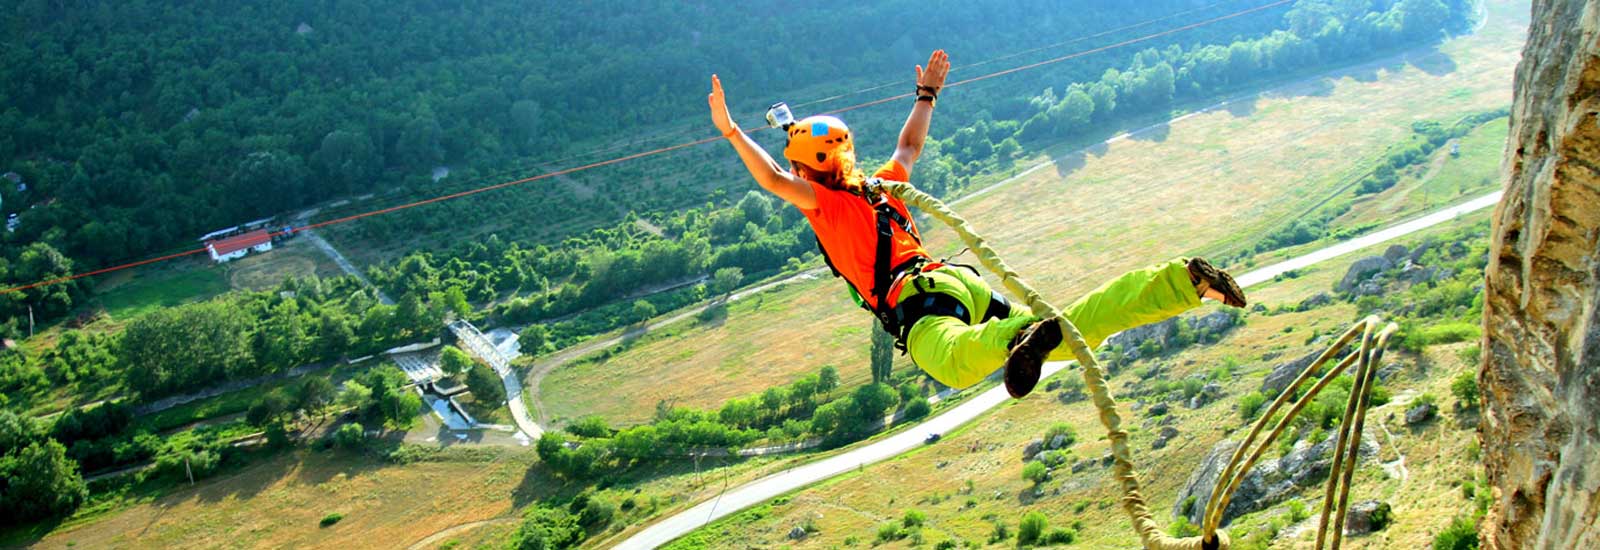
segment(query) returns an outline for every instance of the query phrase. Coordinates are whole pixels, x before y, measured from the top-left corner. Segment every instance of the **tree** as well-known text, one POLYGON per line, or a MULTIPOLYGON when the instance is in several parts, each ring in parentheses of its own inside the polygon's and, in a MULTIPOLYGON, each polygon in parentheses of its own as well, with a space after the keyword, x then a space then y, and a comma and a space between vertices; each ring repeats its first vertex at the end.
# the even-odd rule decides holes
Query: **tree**
POLYGON ((371 140, 364 131, 336 130, 325 135, 313 159, 328 187, 322 190, 319 196, 331 196, 369 187, 381 162, 371 140))
POLYGON ((250 346, 251 324, 243 310, 222 299, 209 302, 159 309, 134 319, 123 332, 118 355, 125 370, 129 387, 147 396, 160 396, 179 389, 201 386, 221 380, 254 373, 256 364, 250 346))
POLYGON ((253 405, 248 410, 246 416, 247 423, 257 426, 263 426, 276 421, 289 411, 293 401, 281 389, 271 391, 265 394, 253 405))
POLYGON ((478 403, 486 405, 497 405, 505 401, 507 397, 500 377, 495 374, 493 370, 485 365, 474 363, 467 372, 466 383, 478 403))
POLYGON ((351 422, 341 426, 335 433, 334 441, 336 446, 346 449, 356 449, 361 447, 365 439, 365 428, 358 422, 351 422))
POLYGON ((359 411, 368 408, 372 403, 372 391, 369 387, 354 380, 346 380, 343 384, 337 399, 338 404, 342 407, 353 408, 359 411))
POLYGON ((378 407, 385 425, 391 429, 403 429, 410 426, 422 407, 422 401, 419 395, 412 391, 399 387, 388 387, 378 397, 378 407))
POLYGON ((538 323, 534 323, 526 327, 519 335, 519 342, 522 349, 531 353, 537 353, 543 350, 546 346, 549 340, 550 330, 548 326, 538 323))
POLYGON ((826 394, 837 388, 840 382, 838 373, 836 367, 829 365, 824 365, 819 371, 817 389, 817 394, 826 394))
POLYGON ((858 387, 851 397, 854 405, 853 413, 856 419, 861 425, 875 427, 880 424, 886 415, 898 402, 898 396, 892 387, 885 384, 873 383, 858 387))
POLYGON ((0 458, 0 517, 4 523, 23 523, 47 517, 69 513, 74 510, 86 499, 88 491, 77 464, 67 458, 65 447, 53 440, 31 443, 25 448, 0 458))
POLYGON ((871 335, 871 342, 870 363, 873 383, 887 383, 890 379, 893 367, 894 337, 885 332, 875 318, 872 322, 871 335))
POLYGON ((737 267, 725 267, 716 270, 713 274, 711 284, 709 289, 713 295, 726 295, 737 289, 742 282, 744 275, 742 269, 737 267))
POLYGON ((321 376, 308 376, 299 386, 296 398, 295 408, 312 413, 321 412, 334 399, 336 391, 329 379, 321 376))
POLYGON ((1463 408, 1477 408, 1480 396, 1480 390, 1475 373, 1468 371, 1456 375, 1451 385, 1451 391, 1463 408))
POLYGON ((41 438, 41 434, 34 420, 30 417, 17 414, 10 410, 0 410, 0 457, 7 455, 13 450, 24 448, 41 438))
POLYGON ((631 309, 632 317, 636 323, 643 323, 653 317, 657 314, 656 308, 653 304, 646 300, 641 299, 634 302, 631 309))
POLYGON ((453 345, 447 345, 441 350, 440 361, 441 368, 445 374, 452 377, 464 376, 475 363, 465 352, 453 345))

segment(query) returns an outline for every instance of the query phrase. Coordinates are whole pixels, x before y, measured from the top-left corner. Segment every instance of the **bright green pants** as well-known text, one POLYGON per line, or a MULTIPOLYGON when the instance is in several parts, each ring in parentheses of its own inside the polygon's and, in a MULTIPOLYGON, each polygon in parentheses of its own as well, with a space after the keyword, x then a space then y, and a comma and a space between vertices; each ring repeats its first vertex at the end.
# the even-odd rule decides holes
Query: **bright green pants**
MULTIPOLYGON (((1200 305, 1200 300, 1188 274, 1185 257, 1126 273, 1080 298, 1062 312, 1078 329, 1091 349, 1098 347, 1107 337, 1127 329, 1164 320, 1200 305)), ((970 325, 965 320, 947 316, 928 316, 918 321, 909 332, 907 348, 914 362, 936 380, 952 388, 964 388, 975 384, 1002 366, 1008 355, 1010 343, 1020 330, 1039 319, 1027 311, 1026 305, 1013 303, 1008 317, 970 325)), ((991 289, 980 276, 965 268, 945 266, 922 274, 904 284, 900 301, 927 292, 937 292, 956 298, 971 311, 974 320, 983 319, 990 304, 991 289)), ((1073 360, 1069 346, 1061 345, 1050 356, 1050 360, 1073 360)))

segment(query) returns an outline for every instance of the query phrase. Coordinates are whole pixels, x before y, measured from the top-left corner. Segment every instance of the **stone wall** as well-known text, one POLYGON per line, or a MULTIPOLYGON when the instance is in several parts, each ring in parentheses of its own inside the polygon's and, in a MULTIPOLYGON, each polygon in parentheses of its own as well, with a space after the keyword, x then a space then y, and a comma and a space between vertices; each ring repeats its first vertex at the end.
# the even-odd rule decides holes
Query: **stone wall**
POLYGON ((1484 416, 1479 428, 1488 480, 1494 489, 1494 502, 1480 529, 1486 548, 1600 548, 1600 376, 1600 118, 1600 0, 1534 0, 1528 40, 1518 69, 1505 167, 1509 173, 1504 196, 1494 215, 1494 235, 1486 277, 1484 359, 1479 378, 1484 387, 1484 416))

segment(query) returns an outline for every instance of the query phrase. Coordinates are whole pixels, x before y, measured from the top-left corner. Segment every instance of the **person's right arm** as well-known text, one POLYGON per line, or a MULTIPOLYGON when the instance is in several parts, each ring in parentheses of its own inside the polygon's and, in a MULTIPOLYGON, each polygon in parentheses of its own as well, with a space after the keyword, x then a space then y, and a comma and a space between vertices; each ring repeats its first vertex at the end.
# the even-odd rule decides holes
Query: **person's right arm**
POLYGON ((713 122, 722 134, 733 146, 748 170, 761 187, 803 210, 815 209, 817 204, 815 193, 809 182, 783 169, 757 144, 740 130, 730 119, 719 77, 712 75, 712 91, 708 96, 713 122))

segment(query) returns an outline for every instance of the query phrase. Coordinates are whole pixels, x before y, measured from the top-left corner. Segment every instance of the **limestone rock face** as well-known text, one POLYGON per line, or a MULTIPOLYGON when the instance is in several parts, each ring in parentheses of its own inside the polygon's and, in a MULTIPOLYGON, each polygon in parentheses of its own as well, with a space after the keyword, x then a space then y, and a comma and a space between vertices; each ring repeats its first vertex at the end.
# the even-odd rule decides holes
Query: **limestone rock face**
POLYGON ((1484 417, 1479 428, 1488 480, 1493 487, 1493 503, 1480 531, 1488 548, 1600 548, 1600 237, 1600 2, 1579 0, 1534 0, 1528 39, 1517 72, 1506 163, 1509 174, 1504 197, 1494 213, 1494 233, 1486 275, 1483 362, 1478 378, 1484 387, 1484 417))

